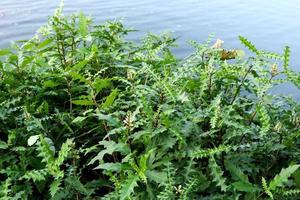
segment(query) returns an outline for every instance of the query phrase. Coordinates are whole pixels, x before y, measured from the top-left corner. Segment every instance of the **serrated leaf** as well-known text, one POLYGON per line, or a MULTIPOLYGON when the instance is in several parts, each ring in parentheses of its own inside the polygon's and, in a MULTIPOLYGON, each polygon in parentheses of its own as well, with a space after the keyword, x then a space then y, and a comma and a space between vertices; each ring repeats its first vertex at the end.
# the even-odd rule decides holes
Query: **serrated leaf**
POLYGON ((117 119, 110 115, 106 115, 102 114, 98 113, 100 114, 94 114, 94 116, 96 116, 99 120, 103 120, 107 121, 110 126, 114 126, 116 127, 120 125, 120 123, 117 119))
POLYGON ((27 171, 24 176, 21 177, 21 179, 31 180, 31 178, 34 182, 39 181, 45 180, 45 176, 47 175, 47 171, 44 169, 42 170, 35 170, 27 171))
POLYGON ((207 149, 203 149, 197 150, 192 152, 191 155, 194 158, 198 158, 196 159, 212 156, 210 155, 220 154, 220 153, 225 151, 225 152, 229 150, 230 149, 229 146, 221 145, 220 146, 213 148, 207 149))
POLYGON ((273 198, 274 200, 273 195, 269 189, 267 185, 266 181, 264 177, 262 177, 262 186, 264 190, 264 191, 272 200, 273 198))
POLYGON ((272 191, 276 189, 276 187, 282 187, 287 182, 289 177, 300 167, 300 165, 293 165, 286 168, 282 169, 280 173, 276 175, 274 179, 270 182, 268 189, 272 191))
POLYGON ((92 192, 88 190, 80 181, 78 177, 71 176, 65 179, 65 180, 68 184, 69 185, 74 189, 82 194, 86 195, 90 195, 91 193, 92 192))
POLYGON ((58 166, 62 165, 65 159, 69 156, 71 151, 73 148, 75 144, 73 141, 73 139, 67 139, 62 145, 60 151, 58 152, 58 156, 56 160, 55 161, 56 166, 58 166))
POLYGON ((123 143, 116 143, 113 141, 101 141, 99 144, 104 146, 105 149, 99 152, 97 156, 94 157, 89 163, 89 165, 93 164, 95 161, 99 160, 99 161, 103 160, 104 155, 107 154, 111 155, 111 154, 115 152, 119 152, 124 155, 126 155, 130 153, 130 149, 127 144, 123 143))
POLYGON ((248 176, 243 173, 233 162, 229 160, 225 160, 225 162, 224 163, 226 168, 230 173, 234 180, 238 181, 242 181, 242 182, 250 184, 248 180, 248 176))
POLYGON ((104 164, 100 164, 95 168, 93 169, 102 169, 108 171, 116 172, 120 172, 122 169, 122 164, 120 163, 102 163, 104 164))
POLYGON ((223 173, 222 169, 218 166, 213 156, 210 156, 209 163, 209 167, 211 171, 211 174, 213 178, 213 181, 218 185, 216 186, 220 186, 221 190, 225 192, 226 192, 227 188, 227 187, 226 183, 225 185, 226 179, 227 178, 223 177, 223 173))
POLYGON ((50 187, 49 191, 50 189, 50 194, 53 198, 54 197, 56 193, 60 190, 60 187, 59 187, 61 184, 61 179, 57 179, 55 180, 51 183, 50 187))
POLYGON ((134 175, 129 175, 128 177, 122 185, 121 189, 120 190, 120 200, 123 200, 127 198, 134 192, 134 188, 139 185, 137 183, 137 182, 139 179, 139 177, 134 175))
POLYGON ((146 173, 148 179, 155 182, 159 184, 163 184, 167 182, 168 180, 168 174, 165 172, 159 172, 155 170, 147 170, 146 173))
POLYGON ((110 79, 101 79, 97 78, 93 83, 93 87, 94 87, 96 91, 95 94, 97 94, 102 91, 102 90, 111 86, 111 83, 110 79))
POLYGON ((80 12, 79 16, 79 20, 78 25, 79 33, 80 33, 82 37, 86 37, 88 32, 87 22, 87 18, 86 17, 83 13, 84 12, 80 12))
POLYGON ((287 73, 288 73, 288 69, 290 60, 290 47, 286 46, 284 50, 284 69, 286 72, 287 73))
POLYGON ((114 89, 106 99, 104 103, 102 104, 102 108, 107 108, 112 105, 114 101, 118 95, 119 91, 118 93, 118 89, 114 89))
POLYGON ((256 54, 258 55, 259 53, 258 49, 252 44, 249 40, 242 36, 239 36, 239 38, 242 44, 246 45, 244 46, 246 47, 251 51, 256 54))
POLYGON ((259 187, 255 186, 252 184, 245 182, 240 181, 236 182, 232 183, 232 184, 237 191, 239 191, 253 193, 260 191, 259 187))

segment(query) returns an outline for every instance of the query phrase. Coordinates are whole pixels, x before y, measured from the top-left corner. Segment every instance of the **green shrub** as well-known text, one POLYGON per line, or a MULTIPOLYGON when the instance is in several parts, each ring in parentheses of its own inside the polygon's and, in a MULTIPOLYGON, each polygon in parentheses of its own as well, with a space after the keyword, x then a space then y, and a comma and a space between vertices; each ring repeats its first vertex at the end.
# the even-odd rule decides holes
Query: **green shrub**
POLYGON ((36 36, 29 40, 17 42, 9 50, 1 50, 0 75, 0 197, 5 200, 16 199, 190 199, 298 199, 300 192, 300 128, 300 103, 290 98, 269 92, 274 86, 290 82, 300 89, 300 75, 289 68, 290 49, 286 48, 283 55, 259 50, 245 38, 240 37, 240 41, 253 53, 244 58, 240 50, 226 50, 217 45, 191 43, 195 48, 195 53, 184 59, 178 59, 171 53, 175 40, 167 34, 160 36, 149 34, 139 42, 127 41, 126 36, 131 30, 124 28, 120 22, 107 22, 101 25, 93 25, 92 20, 82 14, 64 18, 59 8, 54 16, 50 18, 47 26, 41 28, 36 36))

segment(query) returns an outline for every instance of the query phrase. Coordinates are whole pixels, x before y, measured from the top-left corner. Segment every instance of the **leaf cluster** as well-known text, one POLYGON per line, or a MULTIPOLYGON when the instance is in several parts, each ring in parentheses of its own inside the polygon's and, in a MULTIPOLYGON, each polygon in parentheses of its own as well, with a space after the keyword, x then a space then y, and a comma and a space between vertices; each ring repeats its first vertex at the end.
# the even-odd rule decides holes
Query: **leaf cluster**
POLYGON ((168 34, 158 35, 150 34, 135 43, 126 37, 132 30, 125 28, 119 21, 110 21, 95 26, 92 19, 82 14, 65 17, 60 7, 46 26, 42 27, 37 35, 29 40, 16 42, 10 49, 0 50, 0 199, 142 199, 270 199, 298 199, 300 187, 300 173, 299 169, 300 151, 300 103, 292 98, 274 94, 273 88, 280 84, 290 83, 300 88, 300 75, 289 67, 290 48, 286 48, 283 55, 259 50, 243 36, 239 40, 252 52, 245 58, 241 50, 227 50, 218 45, 192 43, 195 52, 182 60, 172 54, 176 39, 168 34))

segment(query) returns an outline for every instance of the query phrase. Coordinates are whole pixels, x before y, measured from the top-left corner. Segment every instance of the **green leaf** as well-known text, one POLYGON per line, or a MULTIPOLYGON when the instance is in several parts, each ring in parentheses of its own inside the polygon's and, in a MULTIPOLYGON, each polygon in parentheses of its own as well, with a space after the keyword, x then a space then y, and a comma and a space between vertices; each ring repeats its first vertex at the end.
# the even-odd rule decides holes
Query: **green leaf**
POLYGON ((55 87, 59 85, 60 84, 51 80, 47 80, 49 81, 45 81, 43 85, 44 88, 51 88, 55 87))
POLYGON ((10 52, 12 51, 4 49, 0 49, 0 56, 4 56, 12 53, 10 52))
POLYGON ((229 146, 221 145, 219 146, 214 148, 208 149, 203 149, 197 150, 192 152, 192 157, 195 158, 199 159, 200 158, 208 157, 212 155, 217 155, 221 153, 221 152, 225 152, 229 150, 230 148, 229 146))
POLYGON ((259 187, 255 186, 252 184, 245 182, 240 181, 236 182, 232 183, 232 184, 237 191, 247 192, 252 193, 258 192, 260 191, 259 187))
POLYGON ((139 185, 137 183, 137 182, 139 179, 139 177, 135 175, 129 175, 128 177, 122 185, 120 191, 120 200, 123 200, 127 198, 134 192, 134 188, 139 185))
POLYGON ((49 38, 45 40, 40 43, 37 47, 39 49, 41 49, 45 47, 53 42, 53 39, 51 38, 49 38))
POLYGON ((8 148, 8 144, 3 141, 0 141, 0 149, 7 149, 8 148))
POLYGON ((273 195, 269 189, 267 185, 266 181, 264 177, 262 177, 262 186, 264 190, 264 191, 272 200, 273 198, 274 200, 273 195))
POLYGON ((112 105, 114 101, 118 95, 119 92, 118 89, 114 89, 106 99, 104 103, 103 102, 102 107, 103 109, 107 108, 112 105))
POLYGON ((287 182, 289 177, 300 167, 300 165, 293 165, 286 168, 282 169, 280 173, 276 175, 272 181, 270 182, 269 187, 268 189, 272 191, 276 189, 278 187, 282 187, 287 182))
POLYGON ((241 43, 245 45, 245 48, 246 46, 249 50, 258 55, 259 53, 258 49, 248 40, 244 37, 240 36, 239 37, 239 41, 240 39, 241 43))
POLYGON ((234 180, 238 181, 242 181, 242 182, 250 184, 248 178, 248 176, 243 173, 240 168, 237 167, 234 162, 233 162, 229 160, 225 160, 225 162, 224 163, 226 168, 230 173, 234 180))
POLYGON ((299 198, 300 194, 300 189, 296 189, 292 190, 284 191, 283 195, 284 193, 284 196, 288 197, 293 196, 298 196, 299 198))
POLYGON ((79 16, 79 20, 78 25, 79 33, 80 33, 82 37, 86 37, 88 32, 87 18, 86 17, 83 13, 84 12, 80 12, 79 16))
POLYGON ((90 195, 91 193, 92 192, 88 190, 80 181, 78 177, 71 176, 67 178, 66 177, 65 182, 70 186, 80 193, 84 195, 90 195))
POLYGON ((116 127, 120 125, 120 123, 117 119, 110 115, 106 115, 102 114, 98 113, 100 114, 94 114, 94 116, 96 116, 99 120, 103 120, 107 121, 110 126, 112 126, 116 127))
POLYGON ((66 158, 70 155, 71 151, 75 145, 75 142, 74 144, 73 139, 67 139, 62 145, 60 151, 58 152, 58 156, 55 161, 56 166, 58 166, 58 168, 61 164, 62 165, 66 158))
POLYGON ((227 188, 227 187, 226 183, 225 185, 226 179, 227 178, 223 177, 223 173, 222 169, 218 166, 213 156, 210 156, 209 163, 209 167, 211 171, 211 176, 212 174, 213 180, 216 184, 217 182, 217 186, 220 186, 222 191, 226 192, 227 188))
POLYGON ((46 180, 45 179, 46 174, 47 176, 47 171, 44 169, 40 170, 35 170, 27 171, 24 176, 21 177, 21 179, 32 180, 35 182, 40 181, 46 180))
POLYGON ((76 105, 88 106, 93 105, 94 105, 94 102, 91 100, 83 99, 79 99, 81 100, 72 100, 72 103, 76 105))
POLYGON ((50 193, 53 198, 57 192, 61 189, 60 187, 61 183, 61 179, 57 179, 53 181, 50 185, 50 193))
POLYGON ((72 123, 76 123, 74 124, 79 123, 80 123, 84 121, 87 117, 85 117, 79 116, 75 118, 72 122, 72 123))
POLYGON ((73 66, 72 66, 71 70, 73 71, 69 72, 70 74, 73 78, 74 79, 76 80, 77 79, 81 80, 83 82, 88 82, 82 75, 75 72, 76 71, 78 72, 82 70, 89 62, 89 60, 85 60, 78 62, 78 63, 73 66))
POLYGON ((93 83, 93 87, 94 87, 96 91, 95 94, 97 94, 103 90, 104 89, 109 87, 110 85, 111 87, 111 80, 109 79, 101 79, 97 78, 93 83))
POLYGON ((102 163, 104 164, 100 164, 95 168, 93 169, 102 169, 108 171, 116 172, 120 172, 122 169, 122 164, 120 163, 102 163))
POLYGON ((290 55, 290 47, 286 46, 284 50, 284 69, 287 74, 289 70, 288 67, 289 69, 290 55))
POLYGON ((146 172, 147 178, 159 184, 163 184, 167 182, 168 180, 168 174, 165 172, 159 172, 155 170, 147 170, 146 172))
POLYGON ((110 155, 115 152, 119 152, 123 154, 124 155, 126 155, 130 153, 130 149, 127 144, 123 143, 116 143, 113 141, 102 141, 98 143, 104 146, 105 149, 99 152, 97 156, 92 159, 89 163, 89 165, 95 163, 93 162, 98 161, 96 160, 102 161, 105 154, 109 154, 110 155))

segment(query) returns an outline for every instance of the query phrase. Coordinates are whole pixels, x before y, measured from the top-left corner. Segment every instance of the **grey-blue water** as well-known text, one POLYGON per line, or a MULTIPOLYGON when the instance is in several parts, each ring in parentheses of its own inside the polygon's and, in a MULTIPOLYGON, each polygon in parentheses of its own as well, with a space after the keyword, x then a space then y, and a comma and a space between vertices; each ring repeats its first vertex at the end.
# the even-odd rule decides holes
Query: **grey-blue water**
MULTIPOLYGON (((300 0, 248 0, 246 1, 238 0, 141 0, 65 0, 65 13, 70 13, 82 10, 87 14, 93 16, 98 23, 108 19, 123 19, 124 24, 141 31, 133 34, 131 37, 136 38, 148 32, 160 33, 166 31, 172 31, 175 36, 179 36, 178 43, 180 47, 174 52, 182 58, 192 50, 185 42, 191 39, 201 42, 206 40, 208 34, 215 33, 217 38, 220 38, 225 41, 224 45, 229 48, 242 48, 238 40, 238 35, 243 35, 255 43, 258 48, 272 51, 281 52, 285 45, 289 45, 292 50, 292 59, 291 63, 294 69, 300 70, 300 23, 300 0)), ((7 47, 11 41, 30 38, 40 26, 46 23, 48 16, 52 14, 54 10, 59 4, 60 0, 0 0, 0 48, 7 47)), ((292 87, 287 87, 279 90, 283 93, 300 96, 300 92, 292 87)))

